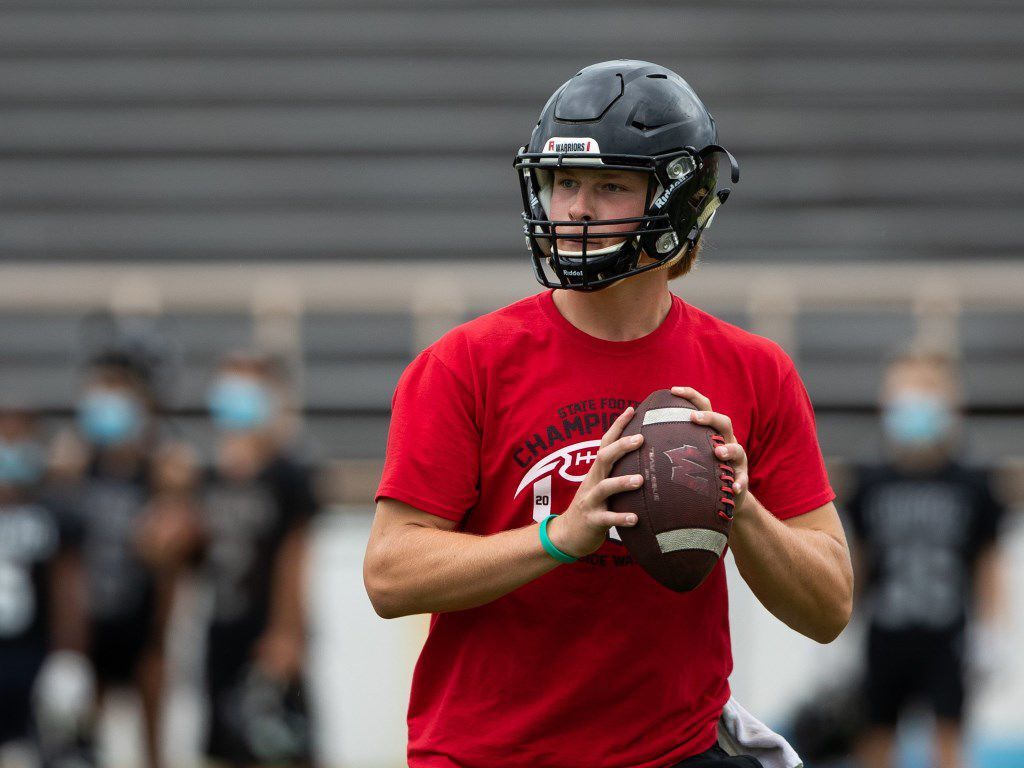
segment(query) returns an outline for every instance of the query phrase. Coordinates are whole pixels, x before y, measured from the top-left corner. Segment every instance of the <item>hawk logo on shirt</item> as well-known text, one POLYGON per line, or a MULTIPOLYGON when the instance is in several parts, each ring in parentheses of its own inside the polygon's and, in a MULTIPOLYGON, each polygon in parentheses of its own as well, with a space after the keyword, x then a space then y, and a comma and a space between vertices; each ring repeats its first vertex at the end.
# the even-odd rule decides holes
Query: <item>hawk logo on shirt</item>
MULTIPOLYGON (((573 483, 581 483, 597 458, 597 452, 601 444, 601 440, 588 440, 567 446, 538 460, 524 475, 517 488, 514 498, 518 499, 529 486, 532 495, 533 517, 535 521, 540 522, 552 513, 552 478, 556 473, 564 479, 573 483)), ((610 538, 621 541, 615 528, 609 531, 610 538)), ((568 498, 561 501, 563 508, 572 499, 568 498)))

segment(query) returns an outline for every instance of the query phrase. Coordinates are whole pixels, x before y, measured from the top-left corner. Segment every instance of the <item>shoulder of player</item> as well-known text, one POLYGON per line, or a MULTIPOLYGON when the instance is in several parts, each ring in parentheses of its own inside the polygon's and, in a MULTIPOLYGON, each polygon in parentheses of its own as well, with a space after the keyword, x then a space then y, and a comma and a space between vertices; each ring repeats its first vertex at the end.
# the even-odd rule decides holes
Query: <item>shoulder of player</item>
POLYGON ((523 321, 538 311, 537 296, 534 295, 462 323, 448 331, 439 339, 424 350, 422 354, 432 355, 451 368, 461 370, 467 364, 477 363, 484 352, 491 352, 513 341, 517 335, 529 336, 533 325, 523 321))
POLYGON ((744 363, 755 366, 762 371, 776 371, 780 380, 795 369, 795 365, 786 351, 774 340, 749 331, 684 302, 684 308, 688 316, 687 323, 690 332, 701 338, 703 344, 712 345, 718 354, 732 354, 742 359, 744 363))
MULTIPOLYGON (((272 457, 253 479, 254 483, 276 489, 290 487, 306 481, 310 478, 313 470, 311 464, 303 458, 289 451, 282 451, 272 457)), ((205 489, 214 489, 224 485, 235 486, 234 482, 226 479, 216 464, 213 462, 202 466, 199 472, 199 482, 205 489)))
POLYGON ((993 470, 989 468, 985 467, 967 464, 960 461, 952 462, 948 471, 947 476, 953 478, 962 483, 977 488, 984 488, 990 486, 993 481, 993 470))
POLYGON ((308 460, 294 450, 282 450, 271 459, 263 470, 263 476, 272 483, 283 483, 287 484, 304 481, 311 471, 311 466, 308 460))

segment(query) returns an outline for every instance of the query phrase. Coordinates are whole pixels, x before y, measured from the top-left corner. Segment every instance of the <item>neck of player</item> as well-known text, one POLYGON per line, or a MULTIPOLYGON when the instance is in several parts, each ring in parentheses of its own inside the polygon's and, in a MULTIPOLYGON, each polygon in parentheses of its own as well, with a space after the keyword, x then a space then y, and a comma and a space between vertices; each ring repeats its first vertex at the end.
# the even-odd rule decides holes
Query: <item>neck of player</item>
POLYGON ((665 319, 671 307, 672 300, 665 269, 643 273, 625 279, 600 291, 586 292, 555 289, 553 296, 556 307, 566 320, 578 329, 599 339, 618 342, 638 339, 654 331, 665 319))

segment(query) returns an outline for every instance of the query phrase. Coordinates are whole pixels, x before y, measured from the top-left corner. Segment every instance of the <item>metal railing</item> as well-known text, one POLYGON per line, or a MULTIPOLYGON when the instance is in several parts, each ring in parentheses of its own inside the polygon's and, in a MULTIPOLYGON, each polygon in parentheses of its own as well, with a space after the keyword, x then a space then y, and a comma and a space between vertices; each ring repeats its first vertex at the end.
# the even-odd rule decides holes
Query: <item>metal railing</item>
MULTIPOLYGON (((0 265, 0 312, 82 312, 106 309, 118 315, 158 315, 164 312, 251 313, 256 344, 284 353, 301 349, 300 319, 304 312, 337 313, 411 312, 414 322, 413 353, 427 345, 470 313, 494 309, 538 290, 525 259, 483 264, 461 261, 384 263, 364 262, 263 264, 231 263, 204 264, 96 263, 92 264, 0 265)), ((960 349, 956 320, 962 311, 1017 312, 1024 310, 1024 261, 965 262, 954 264, 798 264, 764 265, 710 263, 672 284, 674 292, 711 312, 747 312, 753 330, 777 340, 793 355, 798 353, 794 321, 800 312, 828 310, 864 311, 903 310, 912 312, 916 320, 915 340, 955 353, 960 349)))

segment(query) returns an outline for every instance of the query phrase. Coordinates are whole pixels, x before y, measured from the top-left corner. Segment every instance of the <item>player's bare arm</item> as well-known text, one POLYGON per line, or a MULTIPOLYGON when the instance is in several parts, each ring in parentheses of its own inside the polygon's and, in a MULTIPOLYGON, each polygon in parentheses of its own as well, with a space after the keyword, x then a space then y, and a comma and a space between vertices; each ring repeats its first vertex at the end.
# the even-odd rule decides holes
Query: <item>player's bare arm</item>
MULTIPOLYGON (((382 618, 462 610, 486 604, 549 572, 560 565, 542 548, 534 524, 484 537, 456 531, 457 523, 422 511, 395 499, 385 498, 378 503, 364 560, 364 580, 372 605, 382 618)), ((643 479, 641 475, 608 478, 611 468, 619 458, 640 446, 642 439, 620 437, 634 410, 630 407, 615 420, 602 439, 597 458, 565 512, 554 520, 548 531, 552 541, 561 551, 578 558, 596 551, 606 539, 610 527, 636 525, 636 515, 610 512, 606 500, 617 492, 638 488, 643 479)))
POLYGON ((1006 603, 1004 565, 999 546, 994 544, 988 546, 979 554, 975 568, 975 610, 977 618, 984 626, 996 625, 1006 614, 1006 603))
POLYGON ((849 549, 837 510, 832 503, 785 521, 778 520, 750 494, 747 457, 743 448, 736 440, 729 417, 713 411, 710 400, 690 387, 674 387, 673 393, 690 400, 701 408, 702 413, 694 416, 699 422, 715 428, 727 442, 717 450, 718 456, 734 467, 735 514, 729 543, 740 573, 760 602, 776 617, 801 634, 823 643, 833 641, 847 625, 852 611, 853 573, 849 549))
POLYGON ((306 620, 305 613, 306 600, 304 579, 309 537, 308 524, 303 523, 294 527, 287 535, 282 543, 274 565, 273 581, 269 622, 257 645, 257 658, 265 673, 272 677, 284 681, 292 680, 301 673, 306 648, 305 635, 306 620))

